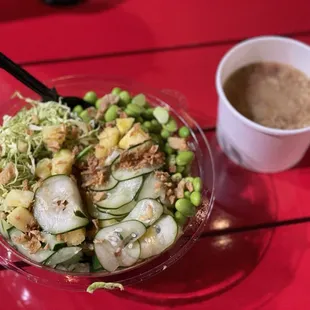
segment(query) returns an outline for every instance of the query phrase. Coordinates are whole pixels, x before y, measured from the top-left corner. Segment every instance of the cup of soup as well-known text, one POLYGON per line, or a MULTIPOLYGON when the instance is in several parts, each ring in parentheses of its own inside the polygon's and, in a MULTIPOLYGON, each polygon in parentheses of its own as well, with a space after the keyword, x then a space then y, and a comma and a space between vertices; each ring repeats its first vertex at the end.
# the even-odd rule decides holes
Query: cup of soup
POLYGON ((308 148, 310 143, 310 47, 305 44, 293 39, 276 36, 261 36, 244 41, 230 49, 224 56, 220 62, 216 74, 216 87, 219 99, 217 126, 217 139, 222 150, 235 163, 255 172, 273 173, 286 170, 294 166, 301 160, 308 148))

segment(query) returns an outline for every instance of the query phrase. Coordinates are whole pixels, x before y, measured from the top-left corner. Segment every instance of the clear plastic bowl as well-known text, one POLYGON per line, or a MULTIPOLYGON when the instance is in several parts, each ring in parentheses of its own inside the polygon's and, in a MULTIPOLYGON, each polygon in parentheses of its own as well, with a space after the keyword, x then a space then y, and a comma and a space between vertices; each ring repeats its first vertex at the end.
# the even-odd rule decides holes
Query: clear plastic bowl
MULTIPOLYGON (((195 161, 193 165, 193 173, 202 178, 204 186, 203 197, 203 202, 196 215, 191 218, 182 235, 175 244, 158 256, 150 258, 134 266, 111 273, 106 272, 86 273, 69 273, 52 269, 32 262, 9 245, 4 239, 0 236, 0 263, 8 269, 13 270, 23 275, 28 279, 41 284, 74 291, 85 291, 90 284, 97 281, 121 283, 125 286, 140 282, 164 270, 183 256, 193 245, 198 239, 207 223, 214 200, 214 166, 210 147, 201 129, 195 121, 186 113, 187 105, 185 98, 179 92, 171 90, 155 90, 144 85, 130 81, 118 78, 114 80, 98 76, 68 76, 49 81, 48 85, 55 87, 60 94, 65 95, 83 96, 88 90, 94 90, 98 95, 102 95, 110 91, 113 87, 118 86, 134 94, 144 93, 151 105, 170 106, 171 112, 179 122, 191 128, 191 146, 195 153, 195 161)), ((13 115, 22 108, 23 101, 17 99, 12 99, 0 104, 0 118, 5 114, 13 115)), ((25 97, 38 98, 36 94, 28 90, 21 92, 25 97)))

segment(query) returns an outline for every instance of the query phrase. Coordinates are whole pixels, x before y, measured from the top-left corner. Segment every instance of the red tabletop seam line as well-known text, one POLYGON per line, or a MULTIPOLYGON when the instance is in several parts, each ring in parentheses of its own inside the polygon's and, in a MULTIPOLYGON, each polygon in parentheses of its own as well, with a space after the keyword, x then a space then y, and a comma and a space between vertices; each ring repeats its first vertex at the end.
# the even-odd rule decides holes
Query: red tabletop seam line
MULTIPOLYGON (((65 62, 80 61, 97 59, 104 58, 120 57, 136 55, 154 53, 160 53, 181 50, 201 48, 212 47, 226 45, 232 45, 244 40, 249 37, 241 37, 243 38, 238 38, 215 41, 201 42, 179 45, 154 48, 146 49, 142 49, 127 51, 112 52, 106 53, 97 54, 81 56, 50 59, 44 59, 37 61, 31 61, 19 62, 19 65, 26 66, 45 64, 61 63, 65 62)), ((295 32, 290 33, 274 34, 273 35, 292 37, 301 36, 306 36, 310 35, 310 30, 307 31, 295 32)))

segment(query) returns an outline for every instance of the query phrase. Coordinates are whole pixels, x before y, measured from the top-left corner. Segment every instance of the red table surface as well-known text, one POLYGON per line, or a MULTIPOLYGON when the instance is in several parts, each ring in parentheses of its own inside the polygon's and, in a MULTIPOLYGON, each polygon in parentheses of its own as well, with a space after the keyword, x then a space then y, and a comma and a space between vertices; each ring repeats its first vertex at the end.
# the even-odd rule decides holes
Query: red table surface
MULTIPOLYGON (((204 126, 215 125, 216 113, 216 95, 214 87, 214 75, 218 61, 231 46, 231 41, 254 35, 270 33, 301 33, 295 38, 310 43, 309 1, 298 0, 280 4, 276 0, 255 2, 244 1, 170 0, 89 1, 80 7, 72 8, 48 8, 36 0, 12 0, 1 3, 0 20, 1 50, 21 63, 34 63, 26 68, 41 79, 48 79, 70 74, 98 74, 127 77, 160 88, 177 89, 187 97, 189 104, 188 111, 204 126), (139 51, 130 55, 127 51, 139 51), (140 50, 150 50, 146 54, 140 50)), ((101 306, 128 309, 162 309, 174 306, 180 309, 251 309, 259 307, 263 309, 309 309, 310 303, 307 292, 310 282, 310 271, 308 265, 310 254, 308 243, 310 228, 309 223, 278 228, 274 230, 261 230, 201 239, 183 259, 157 276, 122 293, 97 292, 93 295, 60 291, 35 284, 10 271, 0 271, 0 287, 1 309, 96 309, 101 306)), ((208 137, 215 156, 217 200, 206 232, 228 226, 233 228, 310 216, 308 208, 310 197, 308 186, 310 179, 310 154, 295 168, 283 173, 274 175, 261 175, 248 172, 231 164, 219 150, 212 132, 208 137)), ((4 72, 0 72, 0 100, 5 100, 17 89, 23 88, 4 72)))

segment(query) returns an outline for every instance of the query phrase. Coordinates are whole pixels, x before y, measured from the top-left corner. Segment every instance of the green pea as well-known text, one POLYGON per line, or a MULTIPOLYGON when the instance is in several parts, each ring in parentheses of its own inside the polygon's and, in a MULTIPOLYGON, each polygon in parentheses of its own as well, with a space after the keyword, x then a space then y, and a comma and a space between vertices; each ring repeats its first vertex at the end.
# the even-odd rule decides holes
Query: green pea
POLYGON ((145 132, 147 133, 150 131, 143 125, 141 125, 141 129, 145 132))
POLYGON ((161 130, 161 135, 163 139, 167 140, 169 138, 170 134, 170 132, 168 130, 164 129, 161 130))
POLYGON ((190 163, 193 159, 194 157, 194 153, 191 151, 180 151, 177 156, 176 161, 177 165, 184 166, 185 166, 190 163))
POLYGON ((142 112, 142 117, 143 117, 148 120, 152 120, 153 118, 153 113, 154 109, 152 108, 148 108, 142 112))
POLYGON ((136 117, 136 114, 131 110, 127 108, 123 111, 127 114, 127 115, 132 117, 136 117))
POLYGON ((173 182, 180 182, 182 178, 182 177, 181 173, 176 173, 172 175, 171 178, 173 182))
POLYGON ((186 182, 190 182, 193 183, 194 179, 193 177, 186 177, 185 180, 186 182))
POLYGON ((196 210, 192 203, 188 199, 184 198, 180 198, 182 199, 178 199, 175 204, 175 208, 185 216, 188 217, 190 217, 194 215, 196 210))
POLYGON ((121 88, 117 87, 114 87, 111 92, 111 93, 115 95, 119 95, 122 91, 121 88))
POLYGON ((136 104, 132 103, 131 103, 127 105, 127 109, 131 110, 134 114, 138 116, 139 115, 143 112, 143 108, 136 104))
POLYGON ((140 94, 136 95, 134 98, 133 96, 132 103, 136 104, 141 107, 145 107, 146 103, 146 99, 144 94, 140 94))
POLYGON ((78 116, 81 112, 82 114, 83 109, 81 105, 78 105, 74 107, 73 112, 77 114, 78 116))
POLYGON ((152 125, 150 121, 145 121, 143 124, 145 128, 147 128, 149 131, 151 129, 152 125))
POLYGON ((99 98, 99 100, 98 98, 95 104, 96 109, 99 110, 101 103, 101 99, 103 98, 99 98))
POLYGON ((144 120, 143 119, 141 116, 137 116, 139 117, 136 117, 136 122, 140 123, 141 124, 142 124, 144 120))
POLYGON ((181 226, 183 226, 185 223, 187 219, 181 212, 177 211, 176 211, 174 215, 174 217, 177 223, 181 226))
POLYGON ((83 99, 87 102, 91 104, 95 104, 97 100, 97 96, 95 92, 94 91, 90 91, 85 94, 83 99))
POLYGON ((152 128, 151 126, 151 131, 154 133, 160 133, 162 128, 162 127, 158 122, 157 120, 153 119, 152 121, 151 119, 152 128))
POLYGON ((183 173, 185 169, 185 166, 177 166, 176 171, 180 173, 183 173))
POLYGON ((190 200, 193 205, 197 207, 201 204, 202 196, 201 198, 201 193, 196 191, 195 191, 191 193, 190 196, 190 200))
POLYGON ((122 91, 118 94, 122 103, 126 105, 130 103, 131 99, 131 97, 128 91, 122 90, 124 91, 122 91))
POLYGON ((191 193, 189 191, 185 191, 184 193, 184 197, 188 199, 190 199, 190 197, 191 193))
POLYGON ((189 137, 190 133, 189 127, 188 129, 186 126, 184 126, 180 128, 178 132, 178 133, 181 138, 185 138, 189 137))
POLYGON ((81 115, 79 115, 81 119, 85 122, 89 122, 91 119, 87 110, 83 110, 80 114, 81 115))
POLYGON ((196 177, 193 181, 193 185, 194 189, 196 192, 200 192, 202 189, 202 181, 200 177, 196 177))
POLYGON ((172 132, 172 133, 177 131, 178 128, 176 120, 172 118, 171 117, 167 124, 164 125, 164 128, 170 132, 172 132))
POLYGON ((118 107, 115 105, 111 105, 105 113, 104 117, 106 122, 109 122, 115 120, 117 117, 118 107))
POLYGON ((167 144, 166 143, 164 149, 165 153, 169 155, 174 153, 174 149, 173 149, 167 144))
POLYGON ((153 114, 157 121, 162 124, 166 124, 168 122, 169 118, 169 114, 167 110, 165 108, 161 107, 156 107, 154 110, 153 114))

